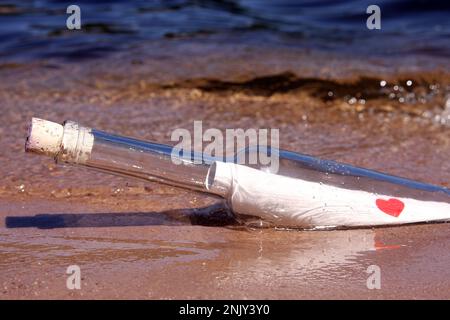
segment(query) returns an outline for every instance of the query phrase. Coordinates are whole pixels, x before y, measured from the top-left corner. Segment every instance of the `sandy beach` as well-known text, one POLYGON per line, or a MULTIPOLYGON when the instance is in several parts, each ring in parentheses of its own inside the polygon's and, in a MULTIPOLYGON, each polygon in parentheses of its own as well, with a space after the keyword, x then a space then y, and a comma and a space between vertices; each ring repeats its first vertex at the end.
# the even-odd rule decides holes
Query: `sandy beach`
POLYGON ((195 38, 178 37, 150 40, 127 50, 109 53, 100 59, 63 60, 51 57, 27 60, 2 59, 0 65, 0 175, 0 299, 386 299, 450 299, 450 223, 439 223, 383 228, 325 231, 280 230, 239 225, 229 218, 221 199, 194 191, 56 164, 50 159, 24 153, 28 121, 34 116, 59 122, 70 119, 91 127, 119 134, 162 143, 170 143, 170 133, 177 128, 192 130, 193 121, 202 120, 205 128, 279 128, 281 148, 360 166, 450 188, 450 77, 448 56, 409 55, 379 58, 318 50, 310 48, 261 45, 221 34, 205 34, 195 38), (81 290, 71 290, 66 287, 66 268, 77 264, 81 270, 81 290), (367 286, 367 267, 378 265, 381 271, 381 289, 370 290, 367 286))

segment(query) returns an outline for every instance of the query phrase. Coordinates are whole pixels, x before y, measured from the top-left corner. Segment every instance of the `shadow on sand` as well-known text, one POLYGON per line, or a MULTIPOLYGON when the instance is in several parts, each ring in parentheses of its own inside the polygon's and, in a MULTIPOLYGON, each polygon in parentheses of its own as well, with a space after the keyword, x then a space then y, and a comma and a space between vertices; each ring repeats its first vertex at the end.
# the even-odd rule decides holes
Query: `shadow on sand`
POLYGON ((28 228, 33 227, 41 229, 84 227, 112 227, 135 226, 143 226, 166 225, 166 226, 183 225, 220 226, 225 226, 238 225, 237 221, 231 212, 224 203, 219 203, 207 207, 191 209, 178 209, 159 212, 108 213, 80 213, 68 214, 64 213, 58 214, 39 214, 32 216, 11 216, 5 218, 5 224, 7 228, 28 228))

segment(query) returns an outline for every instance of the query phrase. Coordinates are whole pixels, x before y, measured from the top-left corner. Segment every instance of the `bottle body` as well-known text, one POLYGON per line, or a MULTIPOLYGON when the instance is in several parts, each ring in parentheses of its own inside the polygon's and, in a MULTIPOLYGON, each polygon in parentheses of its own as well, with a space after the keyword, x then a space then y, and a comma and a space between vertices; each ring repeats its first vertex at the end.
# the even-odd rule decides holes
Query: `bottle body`
POLYGON ((279 166, 277 172, 271 172, 269 167, 258 165, 250 165, 245 162, 250 158, 249 154, 261 152, 256 145, 241 151, 241 155, 238 154, 234 159, 235 163, 247 165, 262 171, 269 172, 279 175, 314 182, 320 182, 327 185, 353 190, 365 191, 375 194, 381 194, 385 193, 401 197, 410 197, 424 200, 449 201, 450 195, 450 189, 443 187, 417 181, 351 165, 284 150, 275 150, 267 149, 267 153, 275 153, 279 158, 279 166))

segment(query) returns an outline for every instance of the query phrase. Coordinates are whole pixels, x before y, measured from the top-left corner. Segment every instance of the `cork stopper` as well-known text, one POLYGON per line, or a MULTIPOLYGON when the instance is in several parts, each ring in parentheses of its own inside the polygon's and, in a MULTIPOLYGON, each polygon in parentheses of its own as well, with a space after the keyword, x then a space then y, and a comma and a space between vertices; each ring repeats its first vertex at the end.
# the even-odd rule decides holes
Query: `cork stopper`
POLYGON ((56 157, 60 151, 64 133, 64 127, 60 124, 53 122, 33 117, 28 127, 28 134, 25 146, 25 151, 45 155, 52 157, 56 157))

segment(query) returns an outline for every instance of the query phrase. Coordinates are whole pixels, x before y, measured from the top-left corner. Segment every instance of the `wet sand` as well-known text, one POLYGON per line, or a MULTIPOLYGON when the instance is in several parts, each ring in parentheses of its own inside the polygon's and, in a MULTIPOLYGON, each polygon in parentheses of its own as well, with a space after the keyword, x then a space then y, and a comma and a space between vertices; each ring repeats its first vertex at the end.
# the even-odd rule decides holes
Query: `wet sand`
POLYGON ((159 212, 157 217, 142 203, 132 205, 135 211, 127 212, 112 205, 82 205, 72 200, 38 200, 31 202, 18 200, 13 202, 1 202, 3 218, 11 225, 28 222, 29 228, 5 228, 5 222, 1 226, 1 298, 56 298, 71 299, 75 298, 114 299, 118 298, 163 299, 371 299, 417 299, 430 298, 449 299, 450 273, 448 267, 450 260, 449 224, 422 225, 375 229, 317 232, 279 231, 271 229, 251 230, 175 223, 159 212), (67 290, 65 269, 73 263, 81 267, 81 290, 67 290), (371 264, 381 268, 381 289, 367 290, 366 282, 369 275, 365 272, 371 264), (46 229, 42 212, 55 218, 70 220, 64 226, 46 229))
POLYGON ((445 106, 449 92, 448 60, 421 58, 368 60, 301 50, 261 49, 250 46, 215 45, 179 40, 149 43, 146 47, 112 55, 104 59, 72 63, 50 60, 19 64, 5 64, 0 67, 0 128, 2 153, 0 157, 2 180, 0 187, 0 299, 23 298, 148 298, 152 299, 193 298, 301 299, 316 298, 433 298, 450 299, 450 225, 446 223, 385 228, 333 231, 293 231, 242 227, 225 218, 219 199, 177 188, 122 178, 77 168, 58 166, 48 159, 26 154, 23 150, 27 123, 32 115, 59 122, 69 119, 103 130, 164 143, 170 143, 170 133, 178 127, 192 130, 193 120, 203 120, 203 127, 228 128, 280 128, 280 147, 448 187, 450 182, 450 133, 445 106), (82 290, 66 289, 66 268, 73 264, 81 266, 82 290), (381 290, 370 290, 366 288, 367 267, 374 264, 381 268, 381 290), (389 88, 379 88, 380 80, 386 80, 389 88), (405 80, 412 80, 414 86, 406 88, 405 80))

